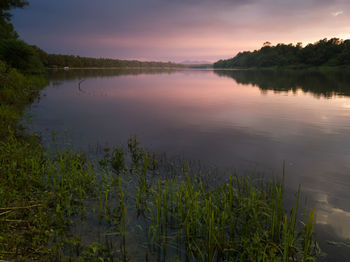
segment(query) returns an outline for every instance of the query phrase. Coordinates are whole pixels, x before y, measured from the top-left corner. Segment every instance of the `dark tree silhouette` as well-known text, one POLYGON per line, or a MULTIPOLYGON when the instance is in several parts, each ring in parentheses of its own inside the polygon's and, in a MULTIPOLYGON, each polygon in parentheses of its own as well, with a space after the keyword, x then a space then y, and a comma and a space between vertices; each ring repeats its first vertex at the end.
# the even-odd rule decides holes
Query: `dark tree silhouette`
POLYGON ((313 44, 309 44, 303 48, 301 43, 297 43, 297 45, 287 44, 277 44, 276 46, 272 46, 269 42, 265 42, 260 50, 256 50, 252 52, 245 52, 239 53, 234 57, 230 59, 217 61, 214 65, 215 68, 239 68, 262 67, 283 67, 288 66, 298 68, 314 66, 339 66, 350 65, 350 40, 343 40, 336 38, 330 39, 323 39, 313 44))
POLYGON ((11 25, 10 20, 12 16, 10 12, 8 11, 14 8, 21 8, 29 4, 28 1, 24 0, 0 0, 0 39, 4 39, 11 38, 17 39, 18 35, 14 29, 12 23, 11 25))
POLYGON ((25 0, 1 0, 0 3, 0 18, 6 21, 9 21, 12 16, 8 11, 14 8, 22 8, 27 5, 29 5, 29 2, 25 0))

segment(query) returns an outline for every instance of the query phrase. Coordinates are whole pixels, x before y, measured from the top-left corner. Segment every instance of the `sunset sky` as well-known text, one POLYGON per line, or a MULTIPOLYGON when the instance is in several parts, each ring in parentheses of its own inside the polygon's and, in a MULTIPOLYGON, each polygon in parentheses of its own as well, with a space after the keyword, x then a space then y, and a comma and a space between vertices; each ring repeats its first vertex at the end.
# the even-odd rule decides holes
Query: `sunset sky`
POLYGON ((104 57, 126 59, 169 61, 180 62, 185 60, 198 61, 209 61, 213 62, 219 59, 232 57, 239 51, 259 49, 265 41, 269 41, 273 44, 303 42, 304 45, 325 38, 337 37, 345 39, 350 38, 350 0, 344 0, 62 0, 58 1, 50 0, 31 0, 28 8, 14 10, 13 22, 17 31, 23 39, 29 43, 34 44, 51 53, 72 54, 93 57, 104 57))

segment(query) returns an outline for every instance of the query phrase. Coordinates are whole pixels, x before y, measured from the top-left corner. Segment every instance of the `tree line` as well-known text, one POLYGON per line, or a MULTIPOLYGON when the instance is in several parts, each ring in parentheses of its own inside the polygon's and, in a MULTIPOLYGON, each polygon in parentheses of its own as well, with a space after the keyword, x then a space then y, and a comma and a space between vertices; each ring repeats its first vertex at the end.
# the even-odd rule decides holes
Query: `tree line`
POLYGON ((26 73, 38 73, 42 72, 47 68, 56 68, 71 67, 90 68, 94 67, 103 68, 165 68, 182 67, 182 65, 168 62, 169 63, 159 62, 144 62, 133 60, 125 60, 102 58, 97 58, 83 57, 71 55, 49 54, 38 47, 30 45, 20 39, 11 22, 11 16, 10 10, 16 8, 22 8, 30 3, 25 0, 0 0, 0 60, 4 61, 9 66, 26 73))
POLYGON ((277 44, 276 46, 272 46, 270 42, 265 42, 262 48, 253 52, 247 51, 238 53, 236 56, 230 59, 220 60, 214 63, 214 68, 240 68, 263 67, 290 67, 297 68, 327 66, 345 66, 350 65, 350 40, 342 40, 338 38, 326 39, 327 38, 320 40, 313 44, 309 44, 304 47, 299 43, 295 45, 291 44, 277 44))
POLYGON ((105 58, 98 58, 84 57, 72 55, 49 54, 39 48, 35 46, 32 46, 36 51, 39 55, 40 59, 45 67, 52 68, 61 68, 66 66, 76 68, 93 68, 91 67, 100 68, 162 68, 178 67, 181 65, 175 63, 167 62, 168 63, 160 62, 148 62, 133 60, 125 60, 105 58))

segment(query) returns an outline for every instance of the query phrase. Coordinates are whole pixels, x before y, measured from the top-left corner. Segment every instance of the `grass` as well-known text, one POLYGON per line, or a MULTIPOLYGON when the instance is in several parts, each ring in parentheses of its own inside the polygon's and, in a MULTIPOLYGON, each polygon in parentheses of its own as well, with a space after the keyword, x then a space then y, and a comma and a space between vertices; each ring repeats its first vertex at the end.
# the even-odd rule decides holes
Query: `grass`
POLYGON ((298 192, 295 206, 289 210, 284 206, 284 183, 276 180, 263 180, 253 177, 241 177, 233 171, 225 182, 216 182, 214 177, 205 180, 191 165, 184 161, 173 162, 141 148, 135 136, 131 136, 126 147, 119 145, 105 151, 105 157, 99 160, 89 160, 85 154, 67 151, 58 151, 53 154, 45 152, 36 136, 31 136, 22 132, 18 125, 26 106, 32 103, 45 83, 43 79, 24 76, 0 63, 1 102, 0 111, 1 124, 0 131, 0 260, 31 261, 306 261, 315 261, 315 243, 312 236, 315 219, 313 211, 303 217, 299 210, 300 188, 298 192))

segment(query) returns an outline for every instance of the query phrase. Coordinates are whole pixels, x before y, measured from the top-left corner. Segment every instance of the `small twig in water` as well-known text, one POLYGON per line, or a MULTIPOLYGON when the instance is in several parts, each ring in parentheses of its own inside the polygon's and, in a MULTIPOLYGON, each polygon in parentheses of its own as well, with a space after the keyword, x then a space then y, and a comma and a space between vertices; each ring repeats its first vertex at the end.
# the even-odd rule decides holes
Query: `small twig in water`
POLYGON ((27 209, 35 207, 42 206, 41 204, 35 204, 35 205, 20 207, 10 207, 0 208, 0 210, 12 210, 23 209, 27 209))
POLYGON ((14 210, 10 210, 6 211, 2 213, 0 213, 0 216, 5 215, 12 212, 14 210))
POLYGON ((86 92, 81 89, 81 83, 85 81, 85 79, 83 79, 79 81, 78 87, 79 91, 84 92, 86 92))

